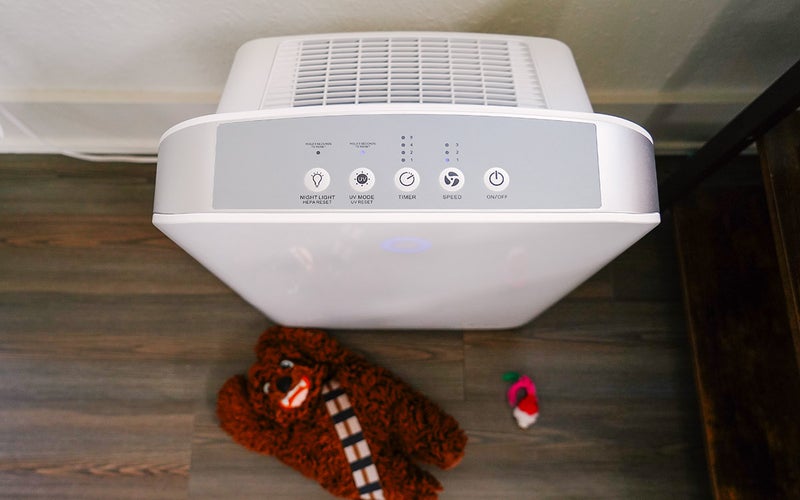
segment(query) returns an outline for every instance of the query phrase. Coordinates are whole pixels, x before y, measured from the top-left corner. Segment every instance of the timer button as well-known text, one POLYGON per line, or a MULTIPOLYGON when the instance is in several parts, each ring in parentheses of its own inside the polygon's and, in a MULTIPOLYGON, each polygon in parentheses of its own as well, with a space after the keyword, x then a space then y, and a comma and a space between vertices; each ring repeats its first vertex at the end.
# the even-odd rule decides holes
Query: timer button
POLYGON ((420 177, 417 171, 411 168, 402 168, 396 172, 394 179, 396 188, 405 192, 410 192, 416 190, 420 183, 420 177))

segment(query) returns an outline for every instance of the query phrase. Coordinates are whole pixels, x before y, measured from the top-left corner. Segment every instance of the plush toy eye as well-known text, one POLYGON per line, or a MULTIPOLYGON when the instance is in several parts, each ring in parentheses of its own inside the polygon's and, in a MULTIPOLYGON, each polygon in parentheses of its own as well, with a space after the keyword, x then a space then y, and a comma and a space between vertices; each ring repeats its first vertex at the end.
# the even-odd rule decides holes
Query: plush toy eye
POLYGON ((288 360, 285 359, 280 362, 280 367, 286 369, 294 367, 294 363, 292 361, 288 360))
POLYGON ((269 382, 266 382, 263 386, 263 391, 266 395, 269 391, 269 382))

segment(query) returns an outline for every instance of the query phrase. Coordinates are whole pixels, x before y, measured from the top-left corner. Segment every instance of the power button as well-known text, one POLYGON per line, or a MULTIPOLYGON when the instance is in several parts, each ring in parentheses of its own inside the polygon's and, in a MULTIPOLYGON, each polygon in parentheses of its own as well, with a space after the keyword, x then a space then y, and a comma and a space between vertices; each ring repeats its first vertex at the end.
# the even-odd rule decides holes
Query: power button
POLYGON ((486 170, 484 177, 484 183, 487 188, 493 191, 503 191, 508 187, 510 179, 509 180, 509 175, 504 169, 497 167, 486 170))

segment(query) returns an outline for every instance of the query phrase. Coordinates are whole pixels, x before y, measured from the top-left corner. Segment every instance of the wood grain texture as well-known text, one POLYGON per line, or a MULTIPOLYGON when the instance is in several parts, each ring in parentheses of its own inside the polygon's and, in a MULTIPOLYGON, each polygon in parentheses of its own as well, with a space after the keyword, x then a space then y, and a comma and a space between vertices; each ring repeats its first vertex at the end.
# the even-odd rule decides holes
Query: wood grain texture
POLYGON ((675 224, 686 298, 689 329, 693 347, 697 382, 705 429, 712 486, 716 499, 800 498, 800 426, 800 374, 786 308, 763 187, 757 184, 753 186, 717 188, 701 190, 675 208, 675 224))
POLYGON ((758 146, 771 222, 787 307, 798 362, 800 366, 800 112, 795 112, 784 120, 758 140, 758 146))
MULTIPOLYGON (((0 155, 0 498, 225 498, 330 499, 320 486, 271 458, 252 453, 232 442, 219 428, 214 413, 217 390, 230 375, 243 372, 254 359, 253 343, 269 322, 153 228, 150 224, 154 173, 151 166, 94 165, 56 157, 0 155)), ((677 283, 669 269, 675 266, 671 233, 661 227, 528 326, 509 331, 334 331, 341 342, 401 376, 458 418, 471 438, 463 464, 451 471, 433 471, 446 487, 441 499, 624 498, 703 498, 708 495, 696 405, 677 283), (542 419, 528 432, 517 429, 504 400, 503 372, 510 370, 529 372, 539 385, 542 419)))

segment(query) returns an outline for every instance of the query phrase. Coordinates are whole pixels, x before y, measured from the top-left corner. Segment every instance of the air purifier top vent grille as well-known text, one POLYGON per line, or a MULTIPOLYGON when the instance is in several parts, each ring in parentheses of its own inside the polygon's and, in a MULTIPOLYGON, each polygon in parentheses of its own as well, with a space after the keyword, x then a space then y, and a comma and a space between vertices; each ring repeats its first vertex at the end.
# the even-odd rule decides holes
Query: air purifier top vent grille
POLYGON ((379 103, 429 103, 548 108, 529 49, 523 42, 493 39, 435 36, 411 37, 370 37, 293 39, 282 42, 278 48, 261 105, 262 109, 270 108, 379 103))

